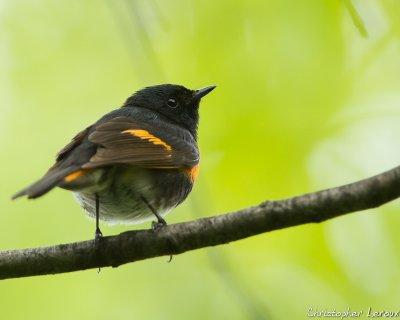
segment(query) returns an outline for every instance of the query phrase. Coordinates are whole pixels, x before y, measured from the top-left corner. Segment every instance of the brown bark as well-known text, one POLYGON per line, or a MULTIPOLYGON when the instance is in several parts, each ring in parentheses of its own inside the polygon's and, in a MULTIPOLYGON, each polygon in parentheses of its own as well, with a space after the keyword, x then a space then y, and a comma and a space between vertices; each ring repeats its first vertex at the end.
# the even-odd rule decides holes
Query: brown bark
POLYGON ((178 224, 168 225, 156 231, 150 230, 128 231, 115 236, 104 237, 97 243, 93 240, 38 248, 4 251, 0 252, 0 279, 69 272, 93 268, 110 266, 114 267, 131 262, 166 255, 175 255, 204 247, 220 245, 270 231, 308 223, 316 223, 349 213, 377 207, 400 197, 400 166, 391 170, 367 179, 343 186, 278 201, 267 201, 256 206, 221 215, 178 224))

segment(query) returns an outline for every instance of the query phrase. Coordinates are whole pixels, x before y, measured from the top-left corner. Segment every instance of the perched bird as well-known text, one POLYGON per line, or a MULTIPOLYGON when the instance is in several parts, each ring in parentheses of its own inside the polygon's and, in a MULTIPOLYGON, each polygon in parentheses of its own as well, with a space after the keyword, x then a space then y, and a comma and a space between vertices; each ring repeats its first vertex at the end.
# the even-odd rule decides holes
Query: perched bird
POLYGON ((211 86, 196 90, 191 90, 179 85, 165 84, 145 88, 135 93, 127 99, 123 106, 105 115, 99 120, 76 135, 57 155, 55 163, 41 179, 14 195, 13 199, 23 196, 30 198, 40 197, 55 187, 71 190, 80 204, 90 216, 96 219, 95 238, 102 236, 99 226, 99 219, 112 223, 137 224, 156 216, 157 222, 152 226, 157 228, 166 224, 163 217, 172 209, 184 201, 190 192, 198 173, 199 151, 197 144, 197 131, 199 116, 198 108, 201 99, 216 87, 211 86))

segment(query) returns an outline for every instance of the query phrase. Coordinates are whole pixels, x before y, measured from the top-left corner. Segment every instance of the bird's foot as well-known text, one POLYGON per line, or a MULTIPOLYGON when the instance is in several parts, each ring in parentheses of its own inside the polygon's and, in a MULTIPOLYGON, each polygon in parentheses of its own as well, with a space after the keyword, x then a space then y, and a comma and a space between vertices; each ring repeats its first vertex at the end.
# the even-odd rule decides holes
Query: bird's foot
POLYGON ((100 228, 97 227, 95 231, 95 239, 94 239, 96 243, 100 242, 100 241, 103 237, 103 235, 100 229, 100 228))
POLYGON ((153 221, 152 222, 152 228, 154 231, 158 231, 159 230, 163 227, 167 225, 166 221, 162 218, 160 217, 157 222, 153 221))

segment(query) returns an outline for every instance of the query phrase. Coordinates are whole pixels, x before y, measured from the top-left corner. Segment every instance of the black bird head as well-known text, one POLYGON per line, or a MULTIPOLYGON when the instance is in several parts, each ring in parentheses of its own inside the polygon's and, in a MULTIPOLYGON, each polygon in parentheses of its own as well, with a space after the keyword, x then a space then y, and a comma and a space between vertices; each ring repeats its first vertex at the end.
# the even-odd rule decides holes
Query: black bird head
POLYGON ((135 93, 127 99, 123 107, 139 107, 151 110, 162 115, 171 121, 180 125, 188 129, 195 137, 196 134, 199 116, 198 109, 201 98, 203 97, 213 90, 217 86, 211 86, 196 90, 191 90, 179 85, 167 84, 163 84, 145 88, 135 93))

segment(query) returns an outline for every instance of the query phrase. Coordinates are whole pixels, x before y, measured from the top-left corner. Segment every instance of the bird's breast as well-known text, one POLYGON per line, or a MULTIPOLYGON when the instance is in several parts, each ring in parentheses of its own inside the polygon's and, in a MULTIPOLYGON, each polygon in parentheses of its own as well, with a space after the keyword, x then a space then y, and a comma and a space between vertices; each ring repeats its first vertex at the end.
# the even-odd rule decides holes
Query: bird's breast
MULTIPOLYGON (((100 203, 100 219, 113 223, 126 223, 130 224, 139 223, 154 218, 153 213, 143 201, 143 197, 160 215, 164 215, 183 201, 191 191, 195 175, 187 170, 167 169, 148 169, 129 166, 115 166, 107 170, 112 170, 112 174, 107 174, 110 181, 106 184, 106 188, 98 192, 100 203)), ((91 216, 95 216, 95 195, 91 192, 78 192, 74 194, 81 205, 91 216)))

